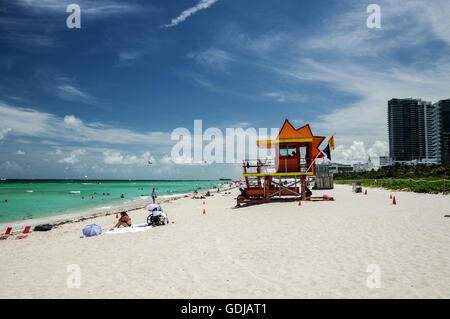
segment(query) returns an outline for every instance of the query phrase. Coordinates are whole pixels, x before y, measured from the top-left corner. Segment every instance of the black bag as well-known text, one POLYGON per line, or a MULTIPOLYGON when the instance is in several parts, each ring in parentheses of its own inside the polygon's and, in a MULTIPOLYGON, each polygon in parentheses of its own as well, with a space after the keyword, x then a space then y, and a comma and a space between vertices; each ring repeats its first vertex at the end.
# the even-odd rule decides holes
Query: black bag
POLYGON ((53 226, 49 224, 45 224, 41 225, 38 225, 34 227, 34 231, 47 231, 51 230, 53 226))

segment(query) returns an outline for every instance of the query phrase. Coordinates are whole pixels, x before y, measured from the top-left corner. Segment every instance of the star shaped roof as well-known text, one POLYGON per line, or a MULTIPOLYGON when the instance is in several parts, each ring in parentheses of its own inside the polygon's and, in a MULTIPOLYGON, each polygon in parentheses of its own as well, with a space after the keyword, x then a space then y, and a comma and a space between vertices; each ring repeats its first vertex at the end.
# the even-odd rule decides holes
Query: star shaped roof
POLYGON ((264 148, 272 148, 278 146, 279 144, 292 143, 312 143, 311 155, 314 159, 317 155, 317 158, 321 158, 324 156, 319 149, 320 145, 326 137, 320 136, 314 136, 310 128, 309 124, 307 124, 302 127, 295 129, 290 122, 286 119, 278 135, 276 140, 262 141, 257 141, 258 146, 264 148))

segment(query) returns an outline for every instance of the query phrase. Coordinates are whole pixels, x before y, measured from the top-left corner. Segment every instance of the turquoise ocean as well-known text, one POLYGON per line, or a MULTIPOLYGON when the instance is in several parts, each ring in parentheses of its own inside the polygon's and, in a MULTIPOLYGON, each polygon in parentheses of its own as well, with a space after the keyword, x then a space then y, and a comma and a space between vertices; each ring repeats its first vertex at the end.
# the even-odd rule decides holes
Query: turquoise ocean
POLYGON ((215 180, 181 181, 153 180, 144 181, 102 180, 1 180, 0 185, 0 224, 25 220, 48 217, 112 206, 125 203, 142 198, 142 196, 150 196, 154 187, 158 196, 181 194, 210 189, 225 182, 215 180), (120 198, 123 193, 124 198, 120 198))

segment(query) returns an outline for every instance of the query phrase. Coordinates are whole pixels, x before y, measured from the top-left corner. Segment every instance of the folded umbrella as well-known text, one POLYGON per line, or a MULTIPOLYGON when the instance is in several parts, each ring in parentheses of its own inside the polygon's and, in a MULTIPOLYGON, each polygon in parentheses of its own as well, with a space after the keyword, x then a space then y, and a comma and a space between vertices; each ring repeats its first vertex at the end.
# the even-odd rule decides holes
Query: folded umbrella
POLYGON ((91 224, 84 227, 82 231, 84 235, 88 237, 100 235, 102 231, 101 227, 95 224, 91 224))

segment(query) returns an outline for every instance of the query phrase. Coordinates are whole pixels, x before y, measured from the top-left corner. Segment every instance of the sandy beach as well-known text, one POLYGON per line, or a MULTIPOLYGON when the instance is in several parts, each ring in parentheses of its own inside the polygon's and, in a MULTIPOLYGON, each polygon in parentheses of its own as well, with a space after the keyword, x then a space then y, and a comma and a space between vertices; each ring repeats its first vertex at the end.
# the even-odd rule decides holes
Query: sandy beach
MULTIPOLYGON (((24 240, 1 240, 0 298, 450 298, 450 219, 443 216, 450 214, 450 196, 395 192, 379 189, 368 189, 368 195, 354 194, 349 186, 336 185, 334 190, 314 192, 315 197, 325 193, 335 197, 335 202, 295 202, 275 203, 235 208, 237 188, 231 194, 217 193, 204 201, 185 197, 162 204, 170 219, 171 224, 140 232, 80 238, 83 226, 94 223, 107 230, 116 222, 115 215, 101 216, 81 221, 63 224, 48 232, 33 232, 24 240), (68 265, 78 265, 80 270, 80 288, 68 288, 68 265), (371 273, 367 271, 369 264, 379 268, 381 288, 368 288, 367 280, 371 273), (395 195, 398 205, 392 205, 389 194, 395 195)), ((134 224, 146 222, 147 213, 143 208, 128 213, 134 224)))

